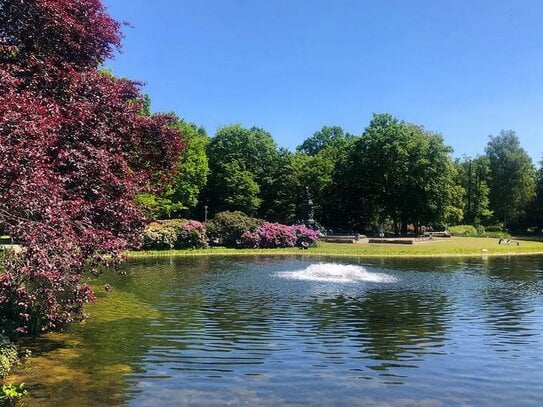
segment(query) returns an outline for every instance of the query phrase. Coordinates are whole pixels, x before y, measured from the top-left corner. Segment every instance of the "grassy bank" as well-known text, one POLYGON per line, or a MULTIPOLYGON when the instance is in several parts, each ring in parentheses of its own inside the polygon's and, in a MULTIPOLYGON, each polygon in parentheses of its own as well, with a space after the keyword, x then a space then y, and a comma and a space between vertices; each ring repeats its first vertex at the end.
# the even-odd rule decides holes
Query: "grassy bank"
POLYGON ((128 253, 128 257, 179 256, 220 255, 313 255, 320 256, 324 255, 337 256, 374 256, 378 257, 387 256, 473 256, 500 255, 543 254, 543 242, 519 240, 519 245, 514 241, 509 245, 498 245, 498 239, 491 238, 454 237, 445 239, 436 239, 411 245, 401 244, 362 243, 356 244, 331 243, 321 242, 315 247, 305 250, 301 250, 297 248, 277 249, 231 249, 219 247, 206 249, 190 250, 142 251, 133 251, 128 253))

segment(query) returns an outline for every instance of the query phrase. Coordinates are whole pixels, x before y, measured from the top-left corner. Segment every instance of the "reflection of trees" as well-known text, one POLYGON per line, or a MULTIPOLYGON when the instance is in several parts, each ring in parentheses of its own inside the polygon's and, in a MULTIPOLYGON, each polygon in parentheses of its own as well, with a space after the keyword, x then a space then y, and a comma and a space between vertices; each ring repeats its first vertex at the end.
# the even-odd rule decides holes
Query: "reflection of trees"
POLYGON ((313 317, 319 321, 319 331, 323 333, 330 330, 337 331, 342 331, 352 340, 357 340, 361 345, 361 351, 373 359, 386 361, 409 360, 422 355, 434 352, 432 348, 441 346, 447 326, 448 301, 444 295, 427 292, 423 293, 408 291, 397 292, 391 291, 371 291, 361 298, 353 298, 340 296, 315 302, 313 307, 314 311, 313 317))
POLYGON ((237 291, 224 290, 220 296, 213 297, 206 305, 207 317, 209 322, 215 330, 217 336, 225 340, 237 341, 239 338, 248 337, 254 339, 265 335, 270 332, 274 300, 256 296, 252 293, 245 297, 241 297, 237 291))
POLYGON ((134 371, 142 362, 144 352, 150 348, 150 343, 144 337, 150 326, 150 319, 156 315, 152 310, 132 296, 121 292, 104 293, 100 288, 97 293, 99 297, 99 303, 91 307, 92 317, 83 325, 71 325, 66 333, 54 333, 34 339, 28 346, 33 353, 28 370, 23 371, 20 381, 26 382, 30 392, 30 405, 50 406, 63 405, 116 405, 123 404, 130 385, 126 375, 134 371))
POLYGON ((430 257, 418 258, 414 257, 408 258, 389 258, 383 257, 383 258, 372 260, 371 262, 364 258, 364 264, 368 263, 368 264, 377 266, 382 269, 404 271, 431 272, 448 272, 457 270, 465 266, 471 266, 473 261, 481 263, 479 259, 455 257, 438 257, 428 258, 430 257))
POLYGON ((492 259, 485 264, 484 272, 490 279, 487 283, 488 287, 484 292, 482 297, 483 303, 482 307, 486 315, 489 326, 493 331, 501 334, 493 338, 498 344, 505 345, 503 341, 524 343, 528 335, 525 323, 525 318, 535 310, 530 300, 539 297, 542 293, 537 291, 537 285, 541 279, 541 274, 537 271, 543 269, 543 258, 539 256, 529 256, 525 257, 507 257, 492 259))
POLYGON ((431 293, 399 292, 385 293, 371 292, 363 299, 360 309, 354 311, 353 316, 359 318, 360 323, 357 328, 362 339, 368 339, 366 352, 376 359, 381 360, 399 360, 433 352, 429 349, 440 346, 444 339, 446 324, 447 301, 445 296, 431 293))
POLYGON ((541 280, 543 276, 538 270, 543 270, 543 256, 528 256, 524 257, 520 256, 505 257, 490 258, 485 264, 484 269, 485 274, 504 282, 513 282, 519 289, 531 288, 533 284, 541 280))

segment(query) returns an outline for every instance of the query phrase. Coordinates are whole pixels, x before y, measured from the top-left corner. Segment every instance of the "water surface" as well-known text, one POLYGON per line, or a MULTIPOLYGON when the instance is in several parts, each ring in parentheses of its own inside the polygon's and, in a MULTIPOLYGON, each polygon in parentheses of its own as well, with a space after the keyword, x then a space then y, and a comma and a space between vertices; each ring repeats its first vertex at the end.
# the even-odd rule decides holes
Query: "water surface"
POLYGON ((99 304, 90 307, 91 318, 84 324, 71 326, 67 333, 47 335, 29 344, 35 356, 16 380, 25 381, 31 393, 30 405, 129 405, 133 406, 216 405, 462 405, 538 405, 543 396, 543 256, 481 259, 307 259, 274 257, 134 259, 123 266, 124 274, 106 273, 98 281, 99 304), (107 282, 114 287, 108 294, 100 286, 107 282))

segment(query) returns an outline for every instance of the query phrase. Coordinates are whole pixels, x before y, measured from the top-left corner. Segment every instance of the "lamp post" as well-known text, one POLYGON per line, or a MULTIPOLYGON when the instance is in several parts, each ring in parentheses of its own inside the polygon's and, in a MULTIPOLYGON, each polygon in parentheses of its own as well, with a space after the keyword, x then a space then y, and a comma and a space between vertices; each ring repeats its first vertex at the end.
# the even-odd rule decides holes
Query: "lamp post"
POLYGON ((204 207, 204 222, 207 222, 208 212, 208 207, 206 204, 204 207))

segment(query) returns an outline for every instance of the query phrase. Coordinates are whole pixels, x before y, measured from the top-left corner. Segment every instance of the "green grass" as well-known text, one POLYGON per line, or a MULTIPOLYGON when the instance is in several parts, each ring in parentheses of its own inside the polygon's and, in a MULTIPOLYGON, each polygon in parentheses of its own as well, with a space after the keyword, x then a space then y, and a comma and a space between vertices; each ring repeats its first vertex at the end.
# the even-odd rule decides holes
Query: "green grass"
POLYGON ((495 255, 543 254, 543 242, 519 240, 521 245, 514 243, 510 245, 498 245, 498 238, 457 237, 444 239, 438 239, 412 245, 398 244, 371 244, 367 243, 355 244, 330 243, 320 242, 317 247, 306 250, 301 250, 297 248, 279 249, 241 249, 215 248, 192 250, 139 251, 129 252, 128 257, 171 256, 227 255, 329 255, 352 256, 468 256, 495 255))

